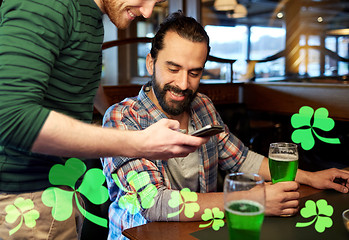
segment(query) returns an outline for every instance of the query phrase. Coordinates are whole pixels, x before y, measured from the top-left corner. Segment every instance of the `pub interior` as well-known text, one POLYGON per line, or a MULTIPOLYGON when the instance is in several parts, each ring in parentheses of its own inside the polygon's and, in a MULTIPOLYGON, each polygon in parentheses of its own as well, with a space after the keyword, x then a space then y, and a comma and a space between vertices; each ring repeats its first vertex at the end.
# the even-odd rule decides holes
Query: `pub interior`
MULTIPOLYGON (((159 25, 167 14, 180 9, 188 16, 192 16, 204 26, 210 37, 211 50, 209 60, 206 64, 199 91, 209 96, 213 101, 222 118, 232 132, 253 150, 267 156, 270 142, 292 142, 291 135, 295 129, 291 123, 291 116, 299 112, 301 107, 308 106, 315 110, 322 108, 327 109, 328 115, 335 123, 331 131, 313 127, 322 137, 339 139, 341 144, 330 144, 315 138, 314 148, 305 150, 300 148, 299 167, 306 170, 313 171, 334 167, 343 168, 349 166, 349 3, 345 0, 208 0, 169 0, 155 6, 152 16, 148 19, 140 18, 133 22, 127 30, 118 30, 105 18, 105 39, 103 47, 103 65, 102 82, 110 104, 122 101, 124 98, 137 95, 141 85, 150 80, 145 67, 145 56, 149 52, 151 38, 159 25)), ((85 220, 82 239, 107 239, 107 230, 85 220)), ((87 205, 87 209, 94 214, 107 218, 108 202, 101 206, 87 205)), ((96 124, 101 124, 102 117, 95 109, 94 120, 96 124)), ((90 160, 89 167, 100 167, 100 160, 90 160)), ((309 124, 314 125, 314 117, 309 124)))

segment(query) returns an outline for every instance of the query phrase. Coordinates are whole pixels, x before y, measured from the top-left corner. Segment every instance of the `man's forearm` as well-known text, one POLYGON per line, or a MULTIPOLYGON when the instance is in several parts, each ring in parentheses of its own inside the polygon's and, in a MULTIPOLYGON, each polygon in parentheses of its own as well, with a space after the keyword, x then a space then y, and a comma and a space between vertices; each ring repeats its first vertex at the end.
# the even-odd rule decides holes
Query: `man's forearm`
POLYGON ((197 193, 198 197, 198 201, 197 202, 199 206, 200 207, 198 212, 195 212, 194 217, 190 218, 186 217, 184 212, 183 210, 180 214, 180 221, 202 221, 201 217, 204 213, 207 208, 211 210, 214 208, 219 208, 220 211, 224 211, 224 202, 223 193, 221 192, 212 192, 210 193, 197 193))
POLYGON ((201 145, 207 142, 208 138, 203 138, 191 136, 174 131, 179 129, 179 123, 173 120, 163 119, 152 125, 144 130, 138 131, 124 131, 111 128, 104 128, 81 122, 59 113, 51 111, 32 147, 32 152, 65 157, 81 157, 85 158, 108 157, 118 156, 133 157, 142 157, 153 160, 160 159, 165 160, 174 157, 183 157, 194 151, 201 145))
POLYGON ((266 181, 270 181, 271 179, 270 173, 269 166, 268 158, 265 157, 263 160, 259 170, 258 174, 263 177, 266 181))
POLYGON ((88 124, 82 122, 53 111, 51 111, 38 136, 32 147, 32 151, 38 153, 68 157, 72 156, 76 157, 97 158, 95 157, 122 155, 131 156, 135 154, 135 148, 132 143, 133 135, 134 135, 132 131, 121 131, 114 129, 101 127, 88 124))

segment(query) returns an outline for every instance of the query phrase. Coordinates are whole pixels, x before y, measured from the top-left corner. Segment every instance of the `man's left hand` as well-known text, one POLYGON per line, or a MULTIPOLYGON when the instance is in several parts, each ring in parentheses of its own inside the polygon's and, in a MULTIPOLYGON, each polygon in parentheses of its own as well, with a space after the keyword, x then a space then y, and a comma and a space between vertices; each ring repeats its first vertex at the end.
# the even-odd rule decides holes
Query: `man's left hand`
POLYGON ((307 176, 309 177, 309 185, 315 188, 320 189, 333 189, 343 193, 348 193, 349 189, 349 171, 337 169, 335 168, 330 168, 332 169, 321 170, 323 171, 311 172, 307 172, 311 175, 307 176))

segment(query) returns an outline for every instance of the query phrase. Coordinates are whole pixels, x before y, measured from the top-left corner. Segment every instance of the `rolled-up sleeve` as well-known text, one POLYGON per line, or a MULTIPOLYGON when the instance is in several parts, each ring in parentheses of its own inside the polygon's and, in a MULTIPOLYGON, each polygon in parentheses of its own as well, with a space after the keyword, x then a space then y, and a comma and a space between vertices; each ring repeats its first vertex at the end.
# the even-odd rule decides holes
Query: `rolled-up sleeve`
MULTIPOLYGON (((179 215, 177 214, 173 217, 169 217, 169 214, 178 212, 179 207, 175 207, 173 208, 169 206, 169 202, 171 199, 171 194, 179 191, 169 189, 164 182, 164 177, 154 162, 144 159, 138 159, 129 161, 119 168, 116 171, 119 183, 122 185, 122 189, 118 187, 118 193, 114 196, 116 197, 115 201, 119 201, 126 196, 131 193, 140 195, 138 199, 140 208, 140 212, 145 219, 149 221, 179 221, 179 215), (154 195, 154 191, 142 191, 152 185, 156 188, 156 194, 154 195), (151 199, 151 207, 147 204, 143 205, 141 201, 145 199, 151 199), (140 181, 139 176, 142 176, 141 181, 143 183, 135 187, 136 182, 140 181), (133 174, 133 178, 128 177, 129 173, 133 171, 137 173, 133 174)), ((111 185, 116 185, 114 178, 111 185)))
POLYGON ((241 166, 239 171, 241 172, 258 174, 260 167, 264 158, 264 156, 249 150, 247 156, 245 160, 241 166))

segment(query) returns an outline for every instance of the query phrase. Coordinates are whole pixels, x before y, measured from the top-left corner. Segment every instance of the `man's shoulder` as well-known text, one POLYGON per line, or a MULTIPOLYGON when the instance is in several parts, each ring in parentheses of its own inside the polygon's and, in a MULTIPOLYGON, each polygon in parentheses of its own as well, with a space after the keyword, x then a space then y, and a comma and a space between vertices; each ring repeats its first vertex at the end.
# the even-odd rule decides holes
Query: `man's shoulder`
POLYGON ((118 115, 120 119, 121 118, 126 118, 130 117, 134 118, 143 117, 147 117, 149 113, 146 108, 142 103, 137 97, 129 97, 131 98, 127 98, 120 102, 114 104, 107 110, 106 115, 113 116, 118 115))
POLYGON ((122 110, 124 111, 129 110, 136 110, 134 111, 141 110, 143 108, 141 103, 140 102, 137 97, 128 97, 130 98, 126 98, 120 102, 116 103, 112 106, 115 110, 122 110))

